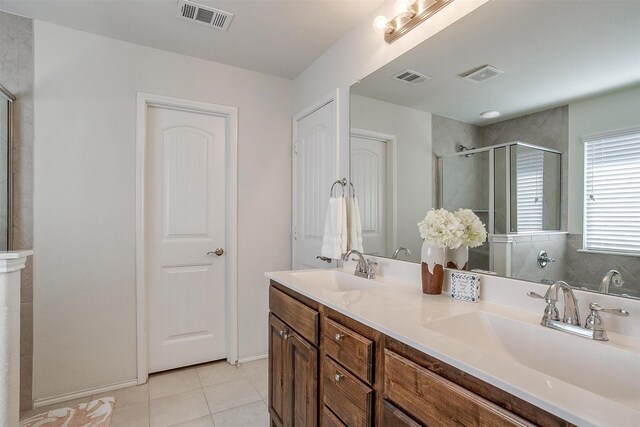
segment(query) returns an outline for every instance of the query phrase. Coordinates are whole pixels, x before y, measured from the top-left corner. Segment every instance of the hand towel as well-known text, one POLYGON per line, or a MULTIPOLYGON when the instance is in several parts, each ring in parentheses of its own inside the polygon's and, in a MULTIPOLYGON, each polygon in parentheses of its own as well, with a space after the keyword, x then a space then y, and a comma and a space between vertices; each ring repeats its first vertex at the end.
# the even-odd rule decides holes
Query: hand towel
POLYGON ((335 259, 340 259, 347 250, 347 217, 346 202, 344 197, 330 197, 325 218, 324 230, 320 256, 329 257, 335 259))
POLYGON ((363 252, 362 229, 360 213, 358 201, 355 194, 349 197, 347 213, 348 211, 348 249, 363 252))

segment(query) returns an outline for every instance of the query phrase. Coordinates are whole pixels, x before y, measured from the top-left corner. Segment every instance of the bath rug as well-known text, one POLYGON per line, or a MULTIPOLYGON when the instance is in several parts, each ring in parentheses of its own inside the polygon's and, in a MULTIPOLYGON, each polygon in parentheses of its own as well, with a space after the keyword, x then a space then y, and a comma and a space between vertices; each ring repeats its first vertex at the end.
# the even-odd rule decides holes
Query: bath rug
POLYGON ((67 408, 53 409, 41 414, 25 419, 20 422, 20 427, 108 427, 111 423, 111 419, 115 403, 115 399, 111 397, 107 397, 97 399, 92 401, 79 404, 72 408, 67 408))

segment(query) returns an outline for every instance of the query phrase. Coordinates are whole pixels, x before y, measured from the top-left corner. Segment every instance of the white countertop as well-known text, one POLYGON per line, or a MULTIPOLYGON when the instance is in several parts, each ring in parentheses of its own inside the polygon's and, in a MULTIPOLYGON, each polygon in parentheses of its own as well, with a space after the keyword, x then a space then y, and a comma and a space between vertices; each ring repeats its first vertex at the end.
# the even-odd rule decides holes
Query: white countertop
MULTIPOLYGON (((485 301, 474 303, 453 300, 444 294, 435 296, 423 294, 416 284, 379 276, 375 280, 386 285, 345 292, 338 292, 319 287, 288 271, 265 273, 265 276, 297 292, 379 331, 418 350, 424 352, 564 419, 579 426, 640 426, 640 405, 635 407, 622 404, 517 363, 512 360, 491 357, 464 343, 424 327, 425 322, 471 312, 480 311, 526 323, 538 325, 543 311, 543 304, 537 314, 485 301)), ((640 358, 640 341, 610 332, 611 341, 605 344, 594 341, 594 345, 617 345, 616 341, 631 346, 640 358)), ((564 356, 553 348, 549 348, 549 363, 564 356)), ((566 340, 585 340, 566 333, 566 340)), ((608 362, 594 359, 594 369, 598 369, 598 364, 608 362)), ((352 268, 338 270, 352 275, 352 268)), ((589 372, 582 372, 581 375, 589 376, 589 372)), ((517 292, 525 293, 525 289, 517 292)))

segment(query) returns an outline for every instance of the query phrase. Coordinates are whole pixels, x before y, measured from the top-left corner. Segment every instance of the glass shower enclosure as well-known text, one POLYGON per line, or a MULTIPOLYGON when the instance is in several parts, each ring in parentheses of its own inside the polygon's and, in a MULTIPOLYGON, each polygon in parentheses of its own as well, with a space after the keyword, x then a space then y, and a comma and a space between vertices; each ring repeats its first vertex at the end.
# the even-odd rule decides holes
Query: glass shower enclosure
MULTIPOLYGON (((438 206, 451 211, 466 208, 473 210, 485 225, 490 236, 555 231, 561 230, 561 153, 551 149, 517 141, 464 151, 438 157, 438 206)), ((490 270, 491 247, 487 242, 479 247, 470 249, 469 264, 470 268, 490 270)))

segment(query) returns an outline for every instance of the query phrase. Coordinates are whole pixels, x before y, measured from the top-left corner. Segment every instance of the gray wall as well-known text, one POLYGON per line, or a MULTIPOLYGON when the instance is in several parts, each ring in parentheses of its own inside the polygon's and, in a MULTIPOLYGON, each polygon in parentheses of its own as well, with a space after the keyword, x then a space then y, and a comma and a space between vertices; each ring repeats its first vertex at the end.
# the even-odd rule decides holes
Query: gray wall
MULTIPOLYGON (((14 119, 15 128, 13 151, 14 178, 13 193, 13 226, 12 231, 13 249, 30 249, 33 245, 33 117, 33 72, 34 68, 33 51, 33 20, 0 11, 0 83, 16 96, 14 119)), ((20 405, 22 410, 31 408, 32 404, 33 331, 33 285, 32 276, 33 266, 31 256, 21 276, 21 343, 20 360, 21 374, 20 405)))

